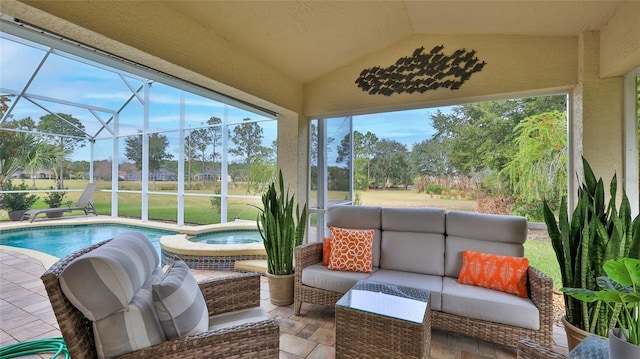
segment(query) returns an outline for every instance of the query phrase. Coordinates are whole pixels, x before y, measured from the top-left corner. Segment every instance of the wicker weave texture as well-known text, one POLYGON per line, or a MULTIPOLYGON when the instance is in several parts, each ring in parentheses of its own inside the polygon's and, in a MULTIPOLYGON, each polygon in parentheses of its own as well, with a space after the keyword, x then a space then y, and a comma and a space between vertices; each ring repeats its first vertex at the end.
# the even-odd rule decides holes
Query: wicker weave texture
POLYGON ((336 358, 429 358, 431 343, 431 304, 429 300, 422 324, 387 317, 364 311, 352 309, 336 305, 336 344, 335 348, 336 358))
POLYGON ((517 359, 565 359, 568 358, 564 355, 556 352, 546 347, 541 346, 539 343, 530 339, 524 339, 519 341, 517 345, 517 359))
MULTIPOLYGON (((165 342, 124 355, 122 358, 277 358, 279 354, 279 326, 276 320, 271 319, 264 321, 216 330, 165 342)), ((43 274, 41 278, 48 294, 53 310, 72 358, 77 359, 96 358, 97 354, 94 342, 92 323, 65 298, 58 280, 59 276, 74 259, 108 242, 108 240, 73 253, 57 262, 43 274)), ((236 276, 214 279, 199 283, 211 315, 222 313, 234 310, 258 306, 260 298, 260 276, 255 273, 244 273, 236 276)))

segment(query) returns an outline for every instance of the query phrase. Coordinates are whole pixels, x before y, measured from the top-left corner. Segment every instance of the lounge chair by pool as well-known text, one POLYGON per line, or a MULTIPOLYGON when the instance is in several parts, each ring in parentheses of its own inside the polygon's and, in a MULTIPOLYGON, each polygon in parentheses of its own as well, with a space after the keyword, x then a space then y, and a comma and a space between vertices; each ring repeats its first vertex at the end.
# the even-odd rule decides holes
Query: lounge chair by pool
POLYGON ((91 200, 93 192, 96 190, 97 186, 95 183, 88 183, 83 192, 78 200, 75 205, 72 206, 42 209, 35 209, 26 211, 22 216, 21 221, 26 220, 30 220, 31 223, 35 220, 36 216, 42 213, 61 213, 75 211, 84 211, 85 215, 88 215, 90 213, 96 215, 96 212, 91 200))

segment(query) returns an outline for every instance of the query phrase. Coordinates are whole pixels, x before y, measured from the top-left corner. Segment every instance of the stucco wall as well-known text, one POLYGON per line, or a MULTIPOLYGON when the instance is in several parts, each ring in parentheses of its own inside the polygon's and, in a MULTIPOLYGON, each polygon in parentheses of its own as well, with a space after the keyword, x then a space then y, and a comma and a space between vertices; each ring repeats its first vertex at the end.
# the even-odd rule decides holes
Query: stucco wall
POLYGON ((310 117, 339 115, 426 106, 448 104, 487 99, 497 94, 501 95, 531 93, 541 89, 568 90, 577 83, 577 37, 492 36, 442 36, 415 36, 397 43, 382 51, 375 53, 304 86, 304 114, 310 117), (475 50, 479 60, 487 63, 480 72, 475 73, 457 91, 444 88, 427 91, 423 93, 383 95, 371 95, 357 87, 355 82, 362 70, 376 66, 387 67, 395 63, 398 58, 411 55, 417 48, 424 47, 427 53, 436 45, 445 45, 444 53, 448 55, 459 49, 475 50))
POLYGON ((600 32, 600 77, 623 76, 629 71, 636 67, 640 66, 640 1, 629 1, 622 4, 616 13, 603 28, 600 32))
MULTIPOLYGON (((623 133, 623 77, 600 78, 599 58, 599 34, 594 32, 587 32, 580 35, 578 52, 579 64, 579 82, 573 93, 573 132, 576 137, 574 145, 573 157, 576 165, 574 173, 582 174, 581 154, 587 159, 597 177, 602 177, 607 187, 614 174, 618 173, 618 185, 622 189, 623 159, 624 148, 623 133)), ((575 180, 575 175, 569 177, 575 180)))

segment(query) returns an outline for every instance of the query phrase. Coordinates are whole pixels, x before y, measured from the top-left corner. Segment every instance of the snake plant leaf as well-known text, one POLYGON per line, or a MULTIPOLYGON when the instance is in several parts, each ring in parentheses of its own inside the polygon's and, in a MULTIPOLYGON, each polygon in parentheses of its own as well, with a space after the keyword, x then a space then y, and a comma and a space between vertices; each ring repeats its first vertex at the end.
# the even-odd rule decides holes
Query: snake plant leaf
POLYGON ((296 246, 301 244, 307 224, 306 203, 301 213, 294 196, 289 194, 288 187, 285 192, 284 182, 281 171, 279 171, 277 186, 275 182, 271 183, 262 197, 262 207, 257 207, 260 211, 257 218, 258 226, 267 254, 268 272, 275 275, 283 275, 292 274, 294 270, 293 263, 293 253, 296 246))
POLYGON ((588 192, 593 193, 595 192, 595 187, 597 182, 593 170, 584 156, 582 156, 583 169, 584 173, 584 180, 585 184, 588 189, 588 192))

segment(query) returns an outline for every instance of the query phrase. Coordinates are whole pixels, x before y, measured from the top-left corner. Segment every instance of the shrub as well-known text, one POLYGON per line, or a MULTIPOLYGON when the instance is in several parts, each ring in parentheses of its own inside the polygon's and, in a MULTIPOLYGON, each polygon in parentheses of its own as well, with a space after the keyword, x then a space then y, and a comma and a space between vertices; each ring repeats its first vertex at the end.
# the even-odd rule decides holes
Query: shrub
MULTIPOLYGON (((64 198, 66 197, 67 193, 65 192, 47 192, 45 197, 44 198, 44 202, 51 208, 55 208, 60 207, 64 198)), ((48 188, 51 190, 58 189, 58 190, 62 189, 60 181, 56 181, 56 187, 58 188, 50 187, 48 188)))
POLYGON ((443 190, 443 187, 440 185, 431 183, 429 184, 428 184, 426 188, 426 192, 431 193, 433 193, 437 195, 441 195, 443 190))
MULTIPOLYGON (((18 193, 4 193, 0 199, 0 208, 7 210, 9 212, 21 210, 27 210, 37 201, 38 197, 36 195, 23 192, 18 193)), ((6 182, 5 190, 10 191, 12 190, 25 191, 30 188, 23 182, 18 186, 13 186, 10 180, 6 182)))

